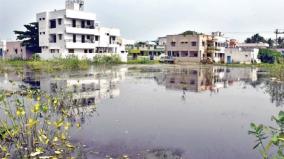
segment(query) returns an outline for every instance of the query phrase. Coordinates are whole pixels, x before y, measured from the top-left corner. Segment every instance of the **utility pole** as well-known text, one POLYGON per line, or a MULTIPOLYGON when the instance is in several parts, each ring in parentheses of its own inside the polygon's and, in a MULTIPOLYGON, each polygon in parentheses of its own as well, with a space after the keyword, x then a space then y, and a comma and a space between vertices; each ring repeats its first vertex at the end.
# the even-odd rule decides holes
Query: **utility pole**
POLYGON ((278 35, 283 34, 284 34, 284 33, 283 29, 281 32, 280 29, 276 29, 275 33, 276 35, 276 41, 275 39, 276 47, 277 49, 278 45, 278 35))

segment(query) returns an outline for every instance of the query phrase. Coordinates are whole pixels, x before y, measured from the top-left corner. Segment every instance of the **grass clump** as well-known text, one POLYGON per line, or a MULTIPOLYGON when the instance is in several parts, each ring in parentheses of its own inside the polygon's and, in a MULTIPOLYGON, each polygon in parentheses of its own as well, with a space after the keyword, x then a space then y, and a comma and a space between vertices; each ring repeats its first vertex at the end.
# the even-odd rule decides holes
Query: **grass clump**
POLYGON ((100 64, 107 64, 105 65, 109 64, 113 65, 116 64, 122 64, 121 57, 120 59, 119 55, 98 55, 93 58, 93 63, 97 65, 100 64))

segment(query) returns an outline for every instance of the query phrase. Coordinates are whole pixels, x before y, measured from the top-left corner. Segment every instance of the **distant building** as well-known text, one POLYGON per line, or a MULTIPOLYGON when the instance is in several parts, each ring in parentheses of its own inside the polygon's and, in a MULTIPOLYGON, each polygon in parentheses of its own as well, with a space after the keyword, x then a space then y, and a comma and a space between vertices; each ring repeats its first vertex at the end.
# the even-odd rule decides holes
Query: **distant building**
POLYGON ((33 58, 32 57, 32 52, 28 51, 25 46, 22 46, 22 41, 1 41, 0 44, 0 57, 2 57, 4 59, 21 59, 25 60, 33 58))
POLYGON ((218 62, 223 62, 225 57, 224 58, 225 51, 226 41, 221 32, 215 32, 211 34, 213 35, 195 34, 186 34, 172 35, 168 35, 166 41, 166 53, 169 57, 173 59, 175 63, 200 63, 200 62, 209 60, 213 62, 215 61, 218 62))
POLYGON ((225 53, 226 51, 225 57, 226 55, 225 62, 226 63, 230 64, 233 63, 249 64, 254 63, 259 63, 261 62, 258 58, 259 49, 257 48, 245 48, 238 47, 234 48, 226 48, 225 53))
POLYGON ((263 43, 238 43, 238 41, 234 39, 231 39, 229 42, 228 48, 226 48, 225 53, 226 58, 225 59, 225 63, 239 63, 246 64, 255 63, 259 63, 261 62, 258 58, 259 49, 266 48, 270 47, 269 46, 269 44, 263 43))
POLYGON ((161 54, 164 54, 165 50, 165 47, 157 44, 156 42, 146 41, 144 42, 137 42, 133 45, 127 45, 127 49, 130 56, 132 56, 132 59, 137 59, 139 57, 147 57, 154 60, 154 59, 158 59, 161 54))
POLYGON ((108 55, 115 54, 120 56, 123 61, 127 61, 127 55, 123 41, 120 34, 120 30, 115 28, 111 28, 101 27, 97 21, 95 14, 86 12, 84 10, 85 5, 84 0, 66 0, 66 5, 65 9, 39 13, 37 15, 37 20, 39 24, 39 46, 41 47, 42 53, 40 54, 41 58, 46 59, 50 59, 56 57, 66 57, 70 55, 74 55, 81 59, 86 58, 93 59, 94 56, 99 55, 108 55))

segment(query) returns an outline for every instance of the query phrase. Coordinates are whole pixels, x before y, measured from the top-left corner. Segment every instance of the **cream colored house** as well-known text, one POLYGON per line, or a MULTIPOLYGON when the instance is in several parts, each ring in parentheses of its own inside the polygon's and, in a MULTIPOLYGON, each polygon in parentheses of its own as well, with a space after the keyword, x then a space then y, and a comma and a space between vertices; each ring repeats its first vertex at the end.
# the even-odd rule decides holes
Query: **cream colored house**
POLYGON ((225 57, 225 49, 226 41, 221 32, 215 32, 211 34, 213 35, 196 34, 190 35, 185 35, 181 34, 177 35, 168 35, 166 41, 166 53, 168 57, 173 59, 175 63, 199 63, 205 60, 206 61, 208 60, 214 62, 223 62, 225 57))

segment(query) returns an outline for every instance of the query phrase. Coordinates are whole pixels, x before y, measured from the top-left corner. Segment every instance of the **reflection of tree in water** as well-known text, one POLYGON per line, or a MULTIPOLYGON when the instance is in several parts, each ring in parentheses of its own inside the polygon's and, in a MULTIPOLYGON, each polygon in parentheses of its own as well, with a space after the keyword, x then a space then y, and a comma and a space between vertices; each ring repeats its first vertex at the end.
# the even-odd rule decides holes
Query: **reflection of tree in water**
POLYGON ((271 97, 271 102, 276 104, 276 106, 283 106, 284 102, 284 84, 283 82, 273 81, 267 81, 265 84, 265 92, 269 94, 271 97))

